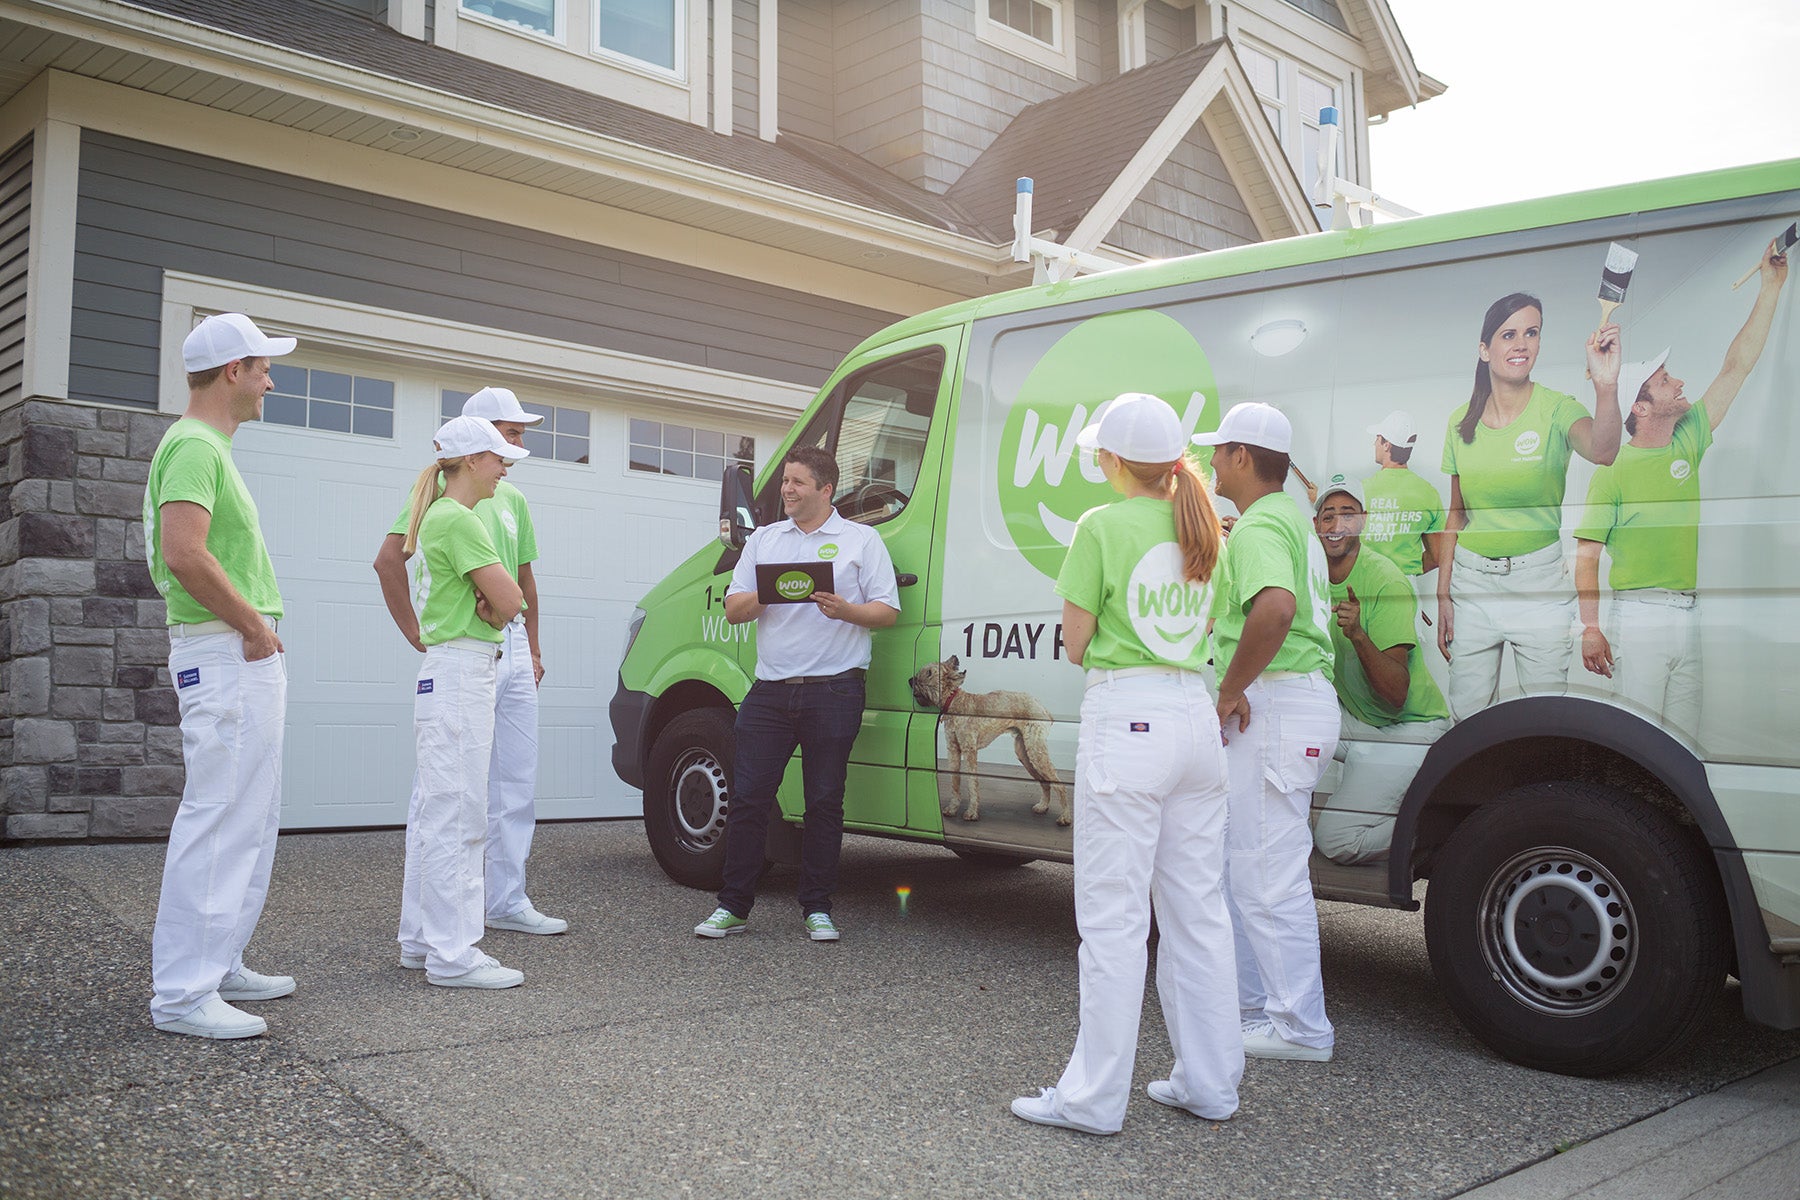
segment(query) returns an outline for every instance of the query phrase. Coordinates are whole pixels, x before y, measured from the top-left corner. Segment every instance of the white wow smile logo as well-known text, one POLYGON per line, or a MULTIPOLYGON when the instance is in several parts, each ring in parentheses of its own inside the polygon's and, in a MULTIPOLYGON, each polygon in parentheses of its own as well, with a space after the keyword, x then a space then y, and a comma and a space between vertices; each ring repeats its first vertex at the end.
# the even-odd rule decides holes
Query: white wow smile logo
POLYGON ((1529 455, 1534 453, 1539 447, 1541 439, 1538 431, 1526 431, 1518 436, 1514 445, 1515 452, 1520 455, 1529 455))
POLYGON ((1684 459, 1677 459, 1671 462, 1669 470, 1673 479, 1677 481, 1685 481, 1690 475, 1692 470, 1691 463, 1684 459))

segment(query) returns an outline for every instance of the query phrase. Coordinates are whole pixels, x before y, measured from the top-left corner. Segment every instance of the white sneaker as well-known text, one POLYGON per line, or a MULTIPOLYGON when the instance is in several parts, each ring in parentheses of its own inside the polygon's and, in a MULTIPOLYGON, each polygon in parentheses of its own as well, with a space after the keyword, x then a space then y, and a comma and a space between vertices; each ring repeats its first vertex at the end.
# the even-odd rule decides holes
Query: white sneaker
POLYGON ((220 998, 230 1002, 261 1001, 287 996, 296 991, 296 982, 293 977, 264 975, 245 967, 223 979, 218 988, 220 998))
POLYGON ((539 912, 528 902, 524 908, 506 917, 485 919, 486 928, 541 935, 563 934, 568 928, 567 920, 545 916, 539 912))
POLYGON ((1146 1092, 1149 1097, 1160 1104, 1188 1112, 1197 1117, 1214 1122, 1221 1122, 1229 1120, 1232 1114, 1221 1116, 1212 1116, 1180 1100, 1176 1097, 1171 1080, 1156 1080, 1146 1083, 1146 1092))
POLYGON ((1039 1095, 1034 1097, 1020 1096, 1011 1102, 1011 1111, 1020 1118, 1036 1124, 1064 1128, 1099 1136, 1110 1136, 1118 1131, 1098 1128, 1077 1122, 1058 1113, 1055 1106, 1056 1088, 1050 1087, 1040 1089, 1039 1095))
POLYGON ((411 955, 402 953, 399 959, 399 967, 410 970, 422 970, 426 968, 426 958, 424 954, 411 955))
POLYGON ((1275 1029, 1272 1022, 1264 1022, 1251 1026, 1246 1026, 1242 1034, 1245 1056, 1263 1059, 1321 1062, 1329 1062, 1334 1054, 1331 1047, 1317 1048, 1294 1043, 1282 1037, 1275 1029))
POLYGON ((253 1037, 266 1033, 267 1023, 263 1018, 240 1011, 221 999, 213 998, 178 1020, 155 1022, 155 1028, 160 1031, 217 1040, 227 1040, 253 1037))
POLYGON ((428 982, 436 986, 495 990, 516 987, 525 982, 522 971, 504 967, 491 957, 485 957, 478 965, 466 973, 453 976, 428 976, 428 982))

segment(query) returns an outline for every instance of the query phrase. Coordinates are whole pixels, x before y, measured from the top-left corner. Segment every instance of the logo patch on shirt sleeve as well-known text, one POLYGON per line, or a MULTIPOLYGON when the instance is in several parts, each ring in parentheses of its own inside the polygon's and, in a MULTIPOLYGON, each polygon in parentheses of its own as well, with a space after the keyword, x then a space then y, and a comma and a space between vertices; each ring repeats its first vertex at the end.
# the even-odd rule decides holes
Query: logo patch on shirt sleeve
POLYGON ((417 686, 417 694, 428 694, 433 692, 434 682, 432 679, 419 680, 417 686))
POLYGON ((1134 721, 1129 724, 1130 731, 1134 733, 1147 733, 1151 730, 1148 722, 1134 721))
POLYGON ((184 688, 197 685, 200 679, 200 668, 190 668, 177 673, 177 688, 184 688))

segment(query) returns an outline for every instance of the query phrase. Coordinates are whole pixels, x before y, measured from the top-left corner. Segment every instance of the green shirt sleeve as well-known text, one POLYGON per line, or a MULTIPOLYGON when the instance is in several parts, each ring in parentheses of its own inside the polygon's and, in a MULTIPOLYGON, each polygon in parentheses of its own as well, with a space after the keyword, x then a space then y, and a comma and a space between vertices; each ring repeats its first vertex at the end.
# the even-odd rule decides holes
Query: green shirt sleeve
POLYGON ((217 505, 223 481, 223 457, 215 447, 201 438, 188 438, 172 445, 164 465, 158 503, 184 502, 197 504, 212 513, 217 505))
POLYGON ((1104 607, 1103 576, 1103 548, 1094 527, 1088 518, 1101 509, 1095 509, 1084 515, 1079 522, 1055 584, 1056 594, 1088 612, 1098 615, 1104 607))
POLYGON ((1371 572, 1364 583, 1371 589, 1368 595, 1358 591, 1363 627, 1377 649, 1384 652, 1396 646, 1419 644, 1414 621, 1415 593, 1402 576, 1371 572))

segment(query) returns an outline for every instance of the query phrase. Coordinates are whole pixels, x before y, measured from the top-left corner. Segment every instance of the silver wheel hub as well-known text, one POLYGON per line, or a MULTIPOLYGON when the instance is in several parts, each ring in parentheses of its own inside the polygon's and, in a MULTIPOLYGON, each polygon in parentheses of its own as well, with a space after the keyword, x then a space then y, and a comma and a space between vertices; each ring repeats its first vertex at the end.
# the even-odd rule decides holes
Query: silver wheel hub
POLYGON ((682 841, 693 849, 704 849, 716 843, 724 831, 727 805, 726 779, 722 766, 713 755, 702 749, 692 749, 681 755, 671 771, 671 790, 676 828, 682 841))
POLYGON ((1484 890, 1479 916, 1482 952, 1493 975, 1516 1000, 1537 1011, 1572 1017, 1599 1009, 1617 995, 1635 966, 1638 936, 1635 913, 1624 890, 1601 864, 1579 852, 1559 847, 1538 847, 1516 856, 1495 872, 1484 890))

